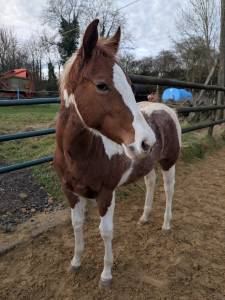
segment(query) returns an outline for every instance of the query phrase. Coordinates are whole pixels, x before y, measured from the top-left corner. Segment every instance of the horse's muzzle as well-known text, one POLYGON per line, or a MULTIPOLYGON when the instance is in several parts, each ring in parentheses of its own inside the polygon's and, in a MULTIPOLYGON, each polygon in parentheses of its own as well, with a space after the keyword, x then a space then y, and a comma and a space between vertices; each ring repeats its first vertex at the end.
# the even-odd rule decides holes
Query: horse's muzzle
POLYGON ((123 143, 123 146, 125 153, 130 159, 135 160, 143 158, 150 154, 151 151, 153 146, 154 146, 156 140, 157 139, 153 138, 150 140, 146 138, 143 139, 138 142, 140 143, 133 143, 128 145, 124 145, 123 143))

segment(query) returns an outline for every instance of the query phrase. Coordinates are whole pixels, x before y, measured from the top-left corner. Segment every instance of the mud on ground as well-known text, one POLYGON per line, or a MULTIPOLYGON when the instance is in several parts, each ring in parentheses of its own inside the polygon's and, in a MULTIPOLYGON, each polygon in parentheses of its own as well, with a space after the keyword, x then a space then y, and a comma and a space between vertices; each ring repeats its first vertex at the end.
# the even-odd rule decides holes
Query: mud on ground
POLYGON ((73 253, 73 245, 74 241, 72 228, 69 221, 18 247, 0 258, 0 298, 9 300, 20 299, 85 299, 112 299, 117 300, 136 299, 140 300, 149 299, 191 299, 195 300, 216 299, 225 299, 225 152, 225 147, 206 159, 190 164, 178 163, 177 180, 174 202, 172 230, 167 233, 161 231, 165 202, 161 178, 158 182, 153 210, 149 224, 142 226, 137 226, 137 221, 141 215, 144 201, 143 185, 140 183, 124 190, 117 202, 115 213, 115 226, 113 247, 114 251, 113 284, 111 291, 103 291, 98 289, 98 283, 103 264, 103 244, 98 231, 99 219, 95 208, 90 211, 85 228, 86 247, 83 257, 83 266, 78 274, 68 274, 67 269, 73 253))
MULTIPOLYGON (((34 177, 29 169, 25 169, 18 171, 4 174, 0 176, 0 232, 10 232, 16 230, 16 226, 31 218, 39 212, 50 212, 54 210, 62 209, 63 206, 52 198, 37 181, 34 177)), ((5 162, 0 162, 0 166, 4 166, 5 162)))

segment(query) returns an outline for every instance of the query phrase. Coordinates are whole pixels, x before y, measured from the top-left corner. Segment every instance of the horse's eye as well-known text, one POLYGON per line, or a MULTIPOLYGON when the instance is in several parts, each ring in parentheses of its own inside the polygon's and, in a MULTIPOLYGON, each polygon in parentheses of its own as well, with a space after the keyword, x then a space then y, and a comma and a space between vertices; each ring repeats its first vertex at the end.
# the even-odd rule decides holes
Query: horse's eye
POLYGON ((103 83, 98 83, 100 84, 96 84, 97 89, 101 91, 105 91, 104 92, 109 90, 109 86, 108 88, 107 84, 103 83))

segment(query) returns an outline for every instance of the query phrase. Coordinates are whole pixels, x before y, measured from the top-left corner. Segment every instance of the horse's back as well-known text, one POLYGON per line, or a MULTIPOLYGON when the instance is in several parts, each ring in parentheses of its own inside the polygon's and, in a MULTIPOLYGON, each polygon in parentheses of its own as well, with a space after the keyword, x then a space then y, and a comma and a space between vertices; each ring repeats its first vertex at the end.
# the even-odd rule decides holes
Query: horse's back
POLYGON ((160 146, 160 157, 159 161, 163 169, 167 170, 177 161, 179 154, 181 146, 181 129, 178 118, 174 110, 165 105, 160 103, 140 102, 139 106, 146 120, 156 134, 157 142, 160 146))
POLYGON ((157 112, 158 117, 162 116, 165 120, 165 113, 167 114, 166 121, 169 122, 167 121, 171 118, 174 123, 175 124, 179 142, 180 148, 181 146, 181 127, 176 113, 174 109, 171 108, 164 104, 160 103, 153 103, 146 101, 142 101, 144 102, 139 102, 138 104, 141 111, 144 115, 148 123, 149 121, 149 117, 153 114, 157 112))

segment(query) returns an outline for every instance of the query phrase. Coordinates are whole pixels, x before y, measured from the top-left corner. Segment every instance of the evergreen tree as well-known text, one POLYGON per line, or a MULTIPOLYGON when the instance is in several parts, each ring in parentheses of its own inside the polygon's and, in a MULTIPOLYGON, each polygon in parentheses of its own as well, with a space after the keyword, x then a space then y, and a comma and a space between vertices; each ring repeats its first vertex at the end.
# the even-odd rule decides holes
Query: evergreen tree
POLYGON ((54 91, 58 89, 57 84, 57 79, 55 73, 54 67, 51 61, 50 63, 49 61, 48 66, 48 82, 47 86, 48 90, 54 90, 54 91))
POLYGON ((78 17, 74 15, 72 21, 68 21, 64 18, 61 15, 61 20, 60 25, 59 32, 61 36, 61 42, 58 43, 58 48, 61 58, 62 63, 64 64, 69 57, 77 50, 79 41, 80 31, 78 19, 78 17))

